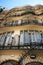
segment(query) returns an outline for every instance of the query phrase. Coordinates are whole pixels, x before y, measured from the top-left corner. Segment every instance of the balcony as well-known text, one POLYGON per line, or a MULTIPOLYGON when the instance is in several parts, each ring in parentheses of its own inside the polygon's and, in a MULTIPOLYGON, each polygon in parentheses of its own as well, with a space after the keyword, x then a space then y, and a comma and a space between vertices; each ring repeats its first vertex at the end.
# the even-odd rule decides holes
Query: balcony
POLYGON ((33 31, 23 30, 25 31, 21 30, 23 31, 15 31, 7 32, 0 34, 0 50, 5 49, 43 49, 43 32, 33 31))
POLYGON ((6 22, 3 24, 1 22, 0 27, 8 27, 17 26, 21 26, 31 24, 36 25, 43 26, 43 21, 41 20, 16 20, 18 21, 6 22))

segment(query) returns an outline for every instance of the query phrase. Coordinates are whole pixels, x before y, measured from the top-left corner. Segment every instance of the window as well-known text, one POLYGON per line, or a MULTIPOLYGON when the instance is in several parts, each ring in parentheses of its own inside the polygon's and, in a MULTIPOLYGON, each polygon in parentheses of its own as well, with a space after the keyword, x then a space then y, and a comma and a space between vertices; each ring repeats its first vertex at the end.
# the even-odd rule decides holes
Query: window
POLYGON ((33 22, 36 24, 38 24, 38 21, 36 20, 33 22))
POLYGON ((24 24, 25 24, 25 21, 23 19, 21 23, 24 24))
POLYGON ((31 42, 34 43, 40 43, 41 41, 41 34, 38 32, 35 32, 31 33, 31 42))
POLYGON ((1 45, 2 40, 1 37, 2 39, 2 34, 0 34, 0 47, 2 44, 1 45))
POLYGON ((16 45, 15 44, 14 33, 12 35, 12 46, 16 45))
POLYGON ((43 31, 42 33, 42 37, 41 38, 43 44, 43 31))
POLYGON ((24 45, 24 31, 21 31, 20 34, 20 45, 24 45))
POLYGON ((24 20, 26 25, 27 23, 28 25, 28 20, 24 20))
POLYGON ((21 20, 18 20, 18 25, 21 25, 21 20))
POLYGON ((20 42, 19 43, 20 39, 19 41, 20 31, 15 31, 13 35, 15 35, 13 37, 13 41, 12 46, 18 46, 18 45, 20 42))
POLYGON ((13 23, 11 22, 9 22, 9 26, 12 26, 13 23))
POLYGON ((2 39, 4 39, 3 44, 4 45, 5 45, 6 37, 7 37, 7 33, 3 34, 3 36, 4 38, 2 39))
POLYGON ((36 20, 32 20, 32 24, 38 24, 38 21, 36 20))
POLYGON ((15 25, 17 26, 18 25, 18 21, 15 21, 15 25))
POLYGON ((25 64, 27 65, 43 65, 42 63, 38 62, 32 62, 30 63, 25 64))
POLYGON ((35 35, 36 39, 36 43, 41 43, 41 34, 38 32, 36 32, 35 35))
POLYGON ((41 25, 42 25, 42 21, 40 20, 38 20, 38 24, 41 25))
POLYGON ((1 46, 3 46, 5 38, 5 34, 2 34, 1 41, 1 46))
POLYGON ((12 36, 13 32, 12 31, 9 39, 8 45, 11 45, 12 43, 12 38, 13 40, 12 36))
POLYGON ((30 65, 41 65, 38 63, 33 63, 30 65))
POLYGON ((2 25, 1 23, 0 27, 4 27, 3 23, 2 25))
POLYGON ((35 41, 35 36, 34 32, 31 32, 31 43, 34 43, 35 41))
POLYGON ((7 60, 9 61, 6 61, 0 64, 3 65, 18 65, 18 62, 11 60, 7 60))
POLYGON ((15 20, 13 23, 13 26, 15 26, 15 20))
POLYGON ((19 35, 17 33, 14 38, 14 45, 17 46, 18 46, 19 42, 19 35))
POLYGON ((7 35, 6 42, 5 41, 5 46, 10 45, 8 44, 12 44, 9 42, 11 42, 10 38, 11 40, 11 33, 10 31, 7 35))
POLYGON ((24 45, 27 45, 28 44, 29 46, 30 40, 28 31, 24 31, 24 45))

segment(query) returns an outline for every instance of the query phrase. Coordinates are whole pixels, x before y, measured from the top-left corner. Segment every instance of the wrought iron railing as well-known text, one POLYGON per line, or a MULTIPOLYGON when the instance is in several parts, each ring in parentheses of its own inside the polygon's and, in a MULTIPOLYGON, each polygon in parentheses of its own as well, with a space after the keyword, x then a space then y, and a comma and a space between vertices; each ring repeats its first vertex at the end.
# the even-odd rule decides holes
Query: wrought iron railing
POLYGON ((24 45, 12 46, 11 45, 5 46, 0 46, 0 50, 8 49, 6 50, 10 49, 13 50, 11 49, 15 50, 16 49, 23 50, 27 49, 25 50, 32 49, 30 50, 35 49, 43 49, 43 44, 36 44, 38 45, 34 44, 29 44, 31 45, 24 45))
POLYGON ((14 21, 8 23, 2 24, 0 24, 0 27, 8 27, 17 26, 21 26, 31 24, 36 25, 43 26, 42 20, 40 24, 40 20, 38 23, 38 20, 28 20, 24 22, 22 21, 21 20, 20 24, 18 20, 17 23, 14 21))

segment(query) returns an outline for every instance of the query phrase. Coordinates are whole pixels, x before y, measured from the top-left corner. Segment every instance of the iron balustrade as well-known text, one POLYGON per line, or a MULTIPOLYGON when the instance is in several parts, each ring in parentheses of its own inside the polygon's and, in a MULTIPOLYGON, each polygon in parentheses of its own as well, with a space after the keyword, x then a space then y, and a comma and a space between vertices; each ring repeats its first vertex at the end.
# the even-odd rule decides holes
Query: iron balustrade
POLYGON ((28 49, 26 50, 30 49, 32 50, 33 49, 38 49, 43 50, 43 44, 37 44, 39 45, 33 44, 35 45, 29 44, 31 45, 24 45, 12 46, 13 45, 9 46, 10 45, 6 46, 0 46, 0 50, 8 49, 6 50, 11 49, 15 49, 13 50, 18 49, 20 50, 21 49, 25 50, 23 49, 28 49))
POLYGON ((22 31, 14 31, 6 33, 0 34, 0 49, 43 49, 43 32, 39 32, 35 31, 37 32, 33 31, 29 31, 26 30, 22 31), (19 32, 21 34, 16 34, 19 32))
POLYGON ((31 24, 36 25, 43 26, 43 21, 39 20, 16 20, 18 21, 14 21, 2 24, 1 22, 0 27, 8 27, 15 26, 19 26, 31 24))

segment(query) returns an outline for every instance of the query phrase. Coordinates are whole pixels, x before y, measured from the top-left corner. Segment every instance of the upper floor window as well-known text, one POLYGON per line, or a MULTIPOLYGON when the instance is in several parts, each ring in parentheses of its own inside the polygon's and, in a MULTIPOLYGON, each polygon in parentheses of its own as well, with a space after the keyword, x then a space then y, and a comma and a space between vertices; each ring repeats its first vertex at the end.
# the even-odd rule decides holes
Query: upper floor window
POLYGON ((21 20, 18 20, 18 25, 21 25, 21 20))
POLYGON ((41 25, 42 25, 42 20, 38 20, 38 24, 41 25))
POLYGON ((18 25, 18 21, 15 21, 15 25, 18 25))
POLYGON ((13 21, 13 26, 15 26, 15 21, 13 21))

